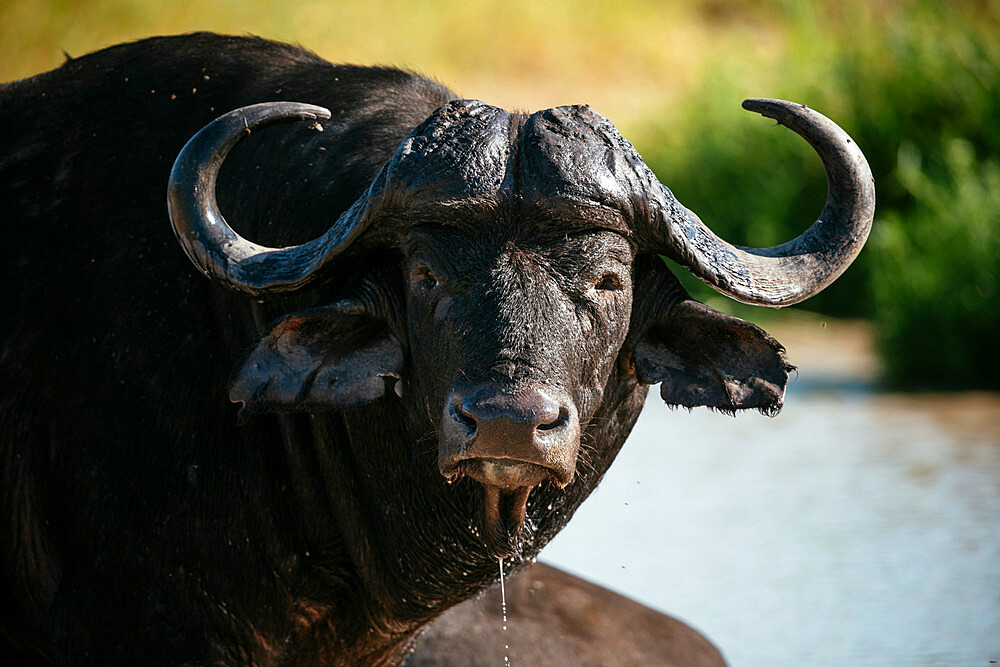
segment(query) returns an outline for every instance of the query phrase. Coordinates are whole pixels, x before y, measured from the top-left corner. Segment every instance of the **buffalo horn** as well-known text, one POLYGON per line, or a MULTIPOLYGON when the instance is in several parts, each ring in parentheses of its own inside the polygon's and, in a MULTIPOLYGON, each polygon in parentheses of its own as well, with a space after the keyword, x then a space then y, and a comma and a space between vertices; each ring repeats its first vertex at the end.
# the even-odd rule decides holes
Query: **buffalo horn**
POLYGON ((316 121, 331 117, 328 109, 308 104, 289 102, 268 102, 236 109, 209 123, 189 140, 174 162, 168 186, 168 210, 175 234, 188 257, 205 275, 236 291, 255 296, 261 296, 293 291, 302 287, 319 274, 319 269, 340 252, 359 231, 359 221, 366 209, 364 197, 342 215, 325 234, 301 245, 278 248, 262 246, 243 238, 229 226, 219 209, 215 194, 217 176, 223 161, 237 142, 254 130, 278 123, 296 120, 316 121))
POLYGON ((687 267, 702 280, 718 291, 744 303, 779 307, 797 303, 819 292, 837 278, 853 261, 868 237, 874 213, 875 193, 871 171, 860 149, 844 131, 829 119, 806 106, 775 99, 750 99, 743 102, 744 108, 774 119, 802 136, 819 154, 827 174, 828 196, 822 213, 809 229, 791 241, 770 248, 749 248, 733 245, 716 236, 696 215, 679 204, 670 192, 656 180, 649 201, 650 241, 658 247, 653 248, 687 267))

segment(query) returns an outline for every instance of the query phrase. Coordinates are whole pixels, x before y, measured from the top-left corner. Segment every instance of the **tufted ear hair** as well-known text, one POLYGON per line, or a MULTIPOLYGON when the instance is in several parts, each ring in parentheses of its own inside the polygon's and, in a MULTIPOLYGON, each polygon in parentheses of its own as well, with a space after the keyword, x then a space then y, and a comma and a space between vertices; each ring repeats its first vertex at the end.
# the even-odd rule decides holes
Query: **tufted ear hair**
POLYGON ((660 383, 660 395, 667 404, 689 407, 706 406, 726 412, 752 408, 773 416, 781 409, 789 372, 795 368, 786 362, 784 347, 760 328, 748 322, 717 311, 691 298, 658 259, 652 267, 647 263, 646 275, 637 288, 658 290, 651 313, 649 309, 644 332, 635 343, 633 361, 638 379, 645 384, 660 383))
POLYGON ((241 419, 258 412, 309 412, 357 406, 377 399, 395 384, 396 393, 401 393, 400 381, 403 364, 403 346, 381 317, 377 316, 362 298, 350 298, 332 304, 290 314, 276 320, 264 330, 247 350, 237 366, 230 383, 230 401, 244 403, 239 415, 241 419))

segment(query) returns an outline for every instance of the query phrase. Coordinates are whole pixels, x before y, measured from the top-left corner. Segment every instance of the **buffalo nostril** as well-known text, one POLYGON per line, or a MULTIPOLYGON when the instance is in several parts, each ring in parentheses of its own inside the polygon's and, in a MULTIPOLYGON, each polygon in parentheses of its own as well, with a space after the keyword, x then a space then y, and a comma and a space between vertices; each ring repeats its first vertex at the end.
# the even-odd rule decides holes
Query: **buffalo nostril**
POLYGON ((472 424, 480 430, 486 427, 502 429, 506 432, 519 431, 531 432, 540 427, 551 428, 557 427, 568 418, 568 410, 543 392, 537 389, 510 394, 497 391, 491 387, 484 387, 464 397, 455 407, 456 419, 461 418, 465 423, 472 424))
POLYGON ((472 437, 477 432, 477 422, 473 415, 469 412, 460 401, 451 405, 449 410, 451 417, 465 428, 466 433, 466 437, 472 437))
POLYGON ((567 424, 569 420, 569 411, 563 406, 559 411, 558 415, 554 421, 537 425, 535 430, 542 431, 547 431, 559 429, 567 424))

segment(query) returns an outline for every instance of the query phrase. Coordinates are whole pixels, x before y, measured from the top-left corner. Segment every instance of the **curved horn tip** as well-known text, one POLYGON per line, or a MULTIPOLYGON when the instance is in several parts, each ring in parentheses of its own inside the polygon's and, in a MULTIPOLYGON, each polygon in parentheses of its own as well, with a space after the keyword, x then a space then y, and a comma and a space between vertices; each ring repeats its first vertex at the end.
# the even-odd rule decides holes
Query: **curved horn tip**
POLYGON ((786 100, 781 100, 765 97, 754 97, 747 100, 743 100, 743 108, 754 113, 758 113, 766 118, 770 118, 783 125, 782 120, 796 113, 808 112, 817 113, 804 104, 800 104, 786 100))
POLYGON ((332 115, 329 109, 321 106, 306 103, 286 101, 277 102, 265 102, 236 109, 220 117, 219 121, 227 117, 237 117, 249 122, 251 126, 259 123, 267 125, 296 120, 328 120, 332 115))
POLYGON ((778 116, 784 115, 790 112, 806 110, 810 110, 807 105, 774 98, 752 98, 746 99, 742 102, 742 107, 748 111, 755 112, 763 116, 778 120, 778 116))

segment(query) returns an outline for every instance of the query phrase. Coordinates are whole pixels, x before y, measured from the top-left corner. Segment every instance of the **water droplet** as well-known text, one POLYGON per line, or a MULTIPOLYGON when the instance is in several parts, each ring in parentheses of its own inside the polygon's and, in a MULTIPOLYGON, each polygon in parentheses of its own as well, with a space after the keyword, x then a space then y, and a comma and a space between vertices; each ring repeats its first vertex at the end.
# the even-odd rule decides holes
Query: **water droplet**
MULTIPOLYGON (((498 558, 501 588, 502 614, 502 629, 505 633, 507 630, 507 616, 505 592, 503 561, 503 558, 498 558)), ((505 665, 509 665, 509 656, 505 655, 504 660, 505 665)), ((509 645, 505 643, 505 650, 509 649, 509 645)))

